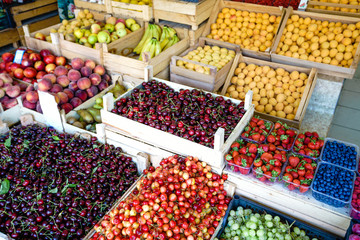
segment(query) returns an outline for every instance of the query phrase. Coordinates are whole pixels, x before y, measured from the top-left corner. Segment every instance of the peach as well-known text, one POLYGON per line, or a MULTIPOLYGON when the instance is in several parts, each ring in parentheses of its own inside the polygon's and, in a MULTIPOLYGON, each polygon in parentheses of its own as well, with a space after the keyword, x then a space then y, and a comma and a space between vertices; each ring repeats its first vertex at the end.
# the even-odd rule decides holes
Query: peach
POLYGON ((92 73, 89 77, 90 80, 92 85, 99 85, 101 81, 101 79, 100 75, 96 73, 92 73))
POLYGON ((85 67, 82 67, 80 71, 83 77, 87 77, 91 75, 92 73, 92 69, 88 67, 84 66, 85 67))
POLYGON ((68 75, 67 75, 70 81, 74 82, 80 79, 81 77, 81 76, 80 72, 74 69, 70 69, 72 70, 69 70, 68 75))
POLYGON ((108 88, 109 85, 107 84, 109 83, 104 80, 102 80, 98 86, 99 90, 99 91, 103 91, 104 89, 108 88))
POLYGON ((86 91, 81 90, 77 90, 75 93, 75 97, 77 97, 81 99, 83 101, 85 101, 88 97, 86 91))
POLYGON ((30 85, 26 88, 25 92, 35 91, 33 90, 35 90, 34 85, 30 85))
POLYGON ((74 58, 73 60, 72 58, 71 65, 73 69, 80 70, 84 65, 84 61, 80 58, 74 58))
POLYGON ((21 91, 19 86, 10 86, 6 89, 6 93, 9 97, 14 98, 18 97, 19 96, 21 91))
POLYGON ((36 76, 35 78, 38 79, 42 79, 47 73, 44 71, 39 71, 36 76))
POLYGON ((40 103, 41 102, 37 102, 36 107, 36 111, 40 113, 42 113, 42 109, 40 103))
POLYGON ((15 99, 5 99, 5 96, 1 102, 2 106, 3 106, 4 110, 9 109, 17 105, 17 100, 15 99))
POLYGON ((78 82, 70 82, 69 86, 68 87, 69 89, 75 92, 76 91, 79 89, 77 83, 78 82))
POLYGON ((82 104, 82 100, 80 98, 76 97, 74 97, 74 98, 70 100, 70 104, 71 104, 73 108, 75 108, 82 104))
POLYGON ((51 84, 55 84, 57 80, 56 75, 52 74, 47 74, 42 77, 48 79, 53 83, 51 84))
POLYGON ((85 66, 90 68, 92 70, 95 68, 96 64, 93 60, 88 59, 88 60, 85 61, 85 66))
POLYGON ((66 103, 62 105, 61 104, 61 109, 65 109, 64 110, 66 114, 70 112, 73 108, 73 107, 70 103, 66 103))
POLYGON ((30 109, 35 110, 36 108, 36 104, 34 103, 32 103, 26 100, 24 100, 22 104, 23 104, 24 107, 30 109))
POLYGON ((105 68, 101 65, 97 65, 93 70, 94 73, 98 73, 100 75, 104 75, 105 73, 105 68))
POLYGON ((51 80, 47 79, 48 78, 44 78, 38 82, 38 90, 43 91, 48 91, 52 88, 53 84, 52 84, 51 80))
POLYGON ((4 84, 7 83, 12 83, 13 81, 13 80, 9 74, 5 73, 1 73, 0 75, 0 79, 2 80, 4 84))
POLYGON ((63 91, 63 87, 62 86, 58 84, 54 84, 52 88, 50 90, 51 93, 55 93, 62 92, 63 91))
POLYGON ((97 87, 96 86, 92 86, 86 90, 88 97, 91 98, 98 94, 99 91, 97 87))
POLYGON ((67 94, 63 92, 58 92, 57 94, 60 100, 60 104, 62 104, 67 103, 69 99, 67 94))
POLYGON ((20 84, 16 84, 20 87, 20 91, 22 92, 26 90, 28 86, 27 84, 23 83, 18 83, 20 84))
POLYGON ((104 74, 101 78, 109 83, 111 82, 111 78, 108 74, 104 74))
POLYGON ((84 90, 88 89, 91 85, 91 82, 89 78, 83 77, 84 78, 80 78, 77 82, 77 86, 78 84, 79 89, 84 90))
POLYGON ((31 92, 27 92, 26 95, 26 100, 30 102, 31 103, 36 103, 39 99, 38 92, 36 91, 29 91, 31 92))
POLYGON ((63 92, 67 94, 69 99, 72 99, 74 96, 74 92, 70 89, 64 89, 63 92))
POLYGON ((68 69, 63 66, 59 65, 61 66, 57 66, 54 71, 55 75, 58 76, 67 75, 68 73, 68 69))
POLYGON ((66 75, 61 75, 63 76, 59 76, 57 79, 57 83, 63 87, 67 87, 69 85, 70 81, 66 75))

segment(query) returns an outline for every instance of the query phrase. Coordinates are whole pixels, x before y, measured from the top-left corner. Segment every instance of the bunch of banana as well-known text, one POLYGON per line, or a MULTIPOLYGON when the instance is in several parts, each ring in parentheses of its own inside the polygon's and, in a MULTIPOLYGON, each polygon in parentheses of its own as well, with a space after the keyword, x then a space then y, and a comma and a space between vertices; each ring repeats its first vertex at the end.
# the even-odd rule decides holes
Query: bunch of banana
POLYGON ((141 40, 134 50, 134 53, 140 55, 139 60, 142 60, 142 52, 148 52, 150 58, 156 56, 179 41, 176 31, 172 28, 165 25, 162 30, 159 25, 149 23, 148 27, 145 32, 141 40))

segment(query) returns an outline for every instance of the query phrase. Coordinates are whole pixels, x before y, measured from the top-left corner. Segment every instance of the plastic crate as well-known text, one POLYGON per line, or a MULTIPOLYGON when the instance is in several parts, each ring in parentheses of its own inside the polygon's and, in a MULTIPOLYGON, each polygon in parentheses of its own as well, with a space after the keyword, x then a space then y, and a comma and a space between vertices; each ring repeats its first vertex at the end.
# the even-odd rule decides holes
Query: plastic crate
POLYGON ((311 187, 312 192, 312 196, 317 200, 326 204, 336 207, 344 207, 350 203, 352 196, 352 192, 353 192, 356 175, 355 173, 346 169, 329 163, 324 162, 320 162, 317 167, 314 180, 313 181, 311 187), (347 201, 335 198, 335 197, 326 194, 318 191, 314 189, 314 185, 316 181, 318 176, 317 173, 319 171, 323 165, 329 165, 335 168, 337 168, 334 172, 338 173, 338 172, 342 171, 346 171, 352 173, 353 175, 352 185, 351 192, 349 199, 347 201))
MULTIPOLYGON (((253 166, 253 162, 252 165, 249 167, 245 167, 237 165, 233 163, 226 162, 226 166, 225 169, 232 172, 233 174, 240 175, 248 175, 250 173, 253 166)), ((255 157, 254 161, 256 159, 255 157)))
POLYGON ((350 236, 352 233, 352 228, 354 224, 360 224, 360 221, 355 219, 352 219, 350 223, 349 227, 347 231, 344 239, 347 240, 348 240, 350 236))
POLYGON ((343 239, 336 236, 309 225, 303 222, 287 216, 267 207, 251 201, 236 195, 235 195, 233 199, 230 203, 226 212, 223 223, 222 222, 222 227, 217 236, 219 239, 227 224, 230 210, 236 209, 239 205, 244 208, 249 208, 259 213, 265 212, 274 216, 279 216, 283 222, 287 221, 290 224, 295 221, 293 227, 298 227, 306 232, 307 236, 311 238, 317 238, 320 240, 338 240, 343 239))
POLYGON ((341 167, 351 171, 356 171, 358 170, 359 156, 359 146, 358 146, 354 144, 343 141, 337 139, 331 138, 326 138, 324 142, 324 145, 322 150, 320 156, 321 161, 327 162, 341 167), (342 143, 347 146, 354 147, 357 154, 356 155, 356 167, 353 169, 347 168, 343 166, 338 165, 331 162, 326 161, 324 158, 323 154, 326 147, 326 144, 329 142, 333 142, 335 141, 339 143, 342 143))
MULTIPOLYGON (((292 151, 293 147, 294 147, 295 141, 297 137, 298 133, 299 135, 299 130, 295 128, 290 127, 289 129, 293 130, 297 133, 296 134, 294 138, 293 144, 292 144, 290 149, 285 149, 279 148, 277 147, 278 150, 283 150, 288 152, 292 151)), ((271 134, 273 132, 274 128, 275 127, 273 127, 270 133, 271 134)), ((267 140, 266 143, 268 143, 267 140)))

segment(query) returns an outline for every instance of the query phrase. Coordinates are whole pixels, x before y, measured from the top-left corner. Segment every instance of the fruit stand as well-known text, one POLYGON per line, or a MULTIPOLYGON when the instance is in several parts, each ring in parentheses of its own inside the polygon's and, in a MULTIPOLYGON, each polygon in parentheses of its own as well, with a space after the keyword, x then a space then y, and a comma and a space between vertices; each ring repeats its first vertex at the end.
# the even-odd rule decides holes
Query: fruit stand
MULTIPOLYGON (((12 51, 2 50, 0 62, 0 239, 56 239, 123 240, 158 239, 179 240, 302 239, 357 239, 360 235, 360 181, 359 172, 360 148, 356 143, 328 134, 336 105, 343 107, 344 97, 338 98, 345 78, 355 78, 359 60, 360 22, 357 17, 358 4, 344 0, 339 2, 309 1, 306 11, 297 11, 298 1, 226 1, 134 0, 76 1, 75 19, 58 22, 51 21, 37 29, 23 21, 31 11, 37 16, 53 9, 54 1, 37 1, 32 4, 40 10, 29 10, 26 4, 17 6, 13 12, 24 34, 25 45, 12 51)), ((351 111, 357 112, 357 87, 353 85, 351 111)), ((347 118, 356 119, 349 111, 347 118)))

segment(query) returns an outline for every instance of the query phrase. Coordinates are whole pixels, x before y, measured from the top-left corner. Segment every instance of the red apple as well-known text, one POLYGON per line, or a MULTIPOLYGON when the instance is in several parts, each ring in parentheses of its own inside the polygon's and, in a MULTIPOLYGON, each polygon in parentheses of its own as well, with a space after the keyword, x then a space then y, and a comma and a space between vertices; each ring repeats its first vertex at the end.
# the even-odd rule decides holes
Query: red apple
POLYGON ((28 78, 35 78, 37 73, 36 69, 35 69, 32 67, 27 67, 24 71, 24 76, 28 78))
POLYGON ((14 58, 15 55, 11 53, 7 52, 8 53, 4 53, 2 56, 2 58, 5 63, 10 62, 12 62, 14 58))
POLYGON ((55 64, 59 66, 59 65, 64 66, 66 65, 66 61, 65 57, 61 56, 57 56, 55 60, 55 64))
POLYGON ((44 57, 43 60, 45 63, 46 64, 48 64, 55 63, 55 59, 56 59, 54 55, 48 55, 44 57))
POLYGON ((37 39, 45 41, 46 40, 46 36, 42 33, 38 32, 39 33, 36 33, 34 37, 37 39))
POLYGON ((21 68, 18 68, 14 70, 14 77, 18 79, 23 79, 24 77, 24 72, 22 71, 25 71, 21 68))
POLYGON ((40 55, 44 58, 44 57, 52 54, 48 49, 47 49, 43 49, 40 51, 40 55))
POLYGON ((27 59, 25 60, 29 60, 30 53, 25 52, 23 55, 22 60, 27 59))
POLYGON ((53 73, 56 67, 57 66, 53 63, 49 63, 51 64, 47 64, 45 67, 45 71, 48 73, 53 73))
POLYGON ((33 62, 40 61, 41 61, 41 55, 38 53, 31 53, 29 57, 29 59, 33 61, 33 62))
POLYGON ((71 65, 67 64, 64 66, 69 70, 71 70, 72 69, 71 65))
POLYGON ((47 73, 44 71, 39 71, 36 76, 36 79, 42 79, 47 73))
POLYGON ((23 59, 21 63, 21 65, 24 69, 28 67, 32 67, 34 63, 33 62, 32 60, 28 59, 23 59))
POLYGON ((32 79, 24 77, 22 80, 22 81, 33 84, 36 82, 35 79, 32 79))
POLYGON ((11 65, 14 63, 10 62, 7 62, 5 66, 5 69, 8 73, 12 72, 11 69, 11 65))
POLYGON ((17 63, 12 63, 10 67, 10 68, 13 73, 15 69, 20 68, 21 68, 21 65, 17 63))
POLYGON ((72 110, 73 108, 73 107, 70 103, 66 103, 62 105, 61 104, 61 109, 65 109, 64 110, 66 114, 72 110))
POLYGON ((45 63, 42 61, 36 61, 34 65, 34 67, 37 71, 41 71, 45 70, 45 63))
POLYGON ((0 63, 0 70, 5 70, 6 63, 4 61, 0 63))

